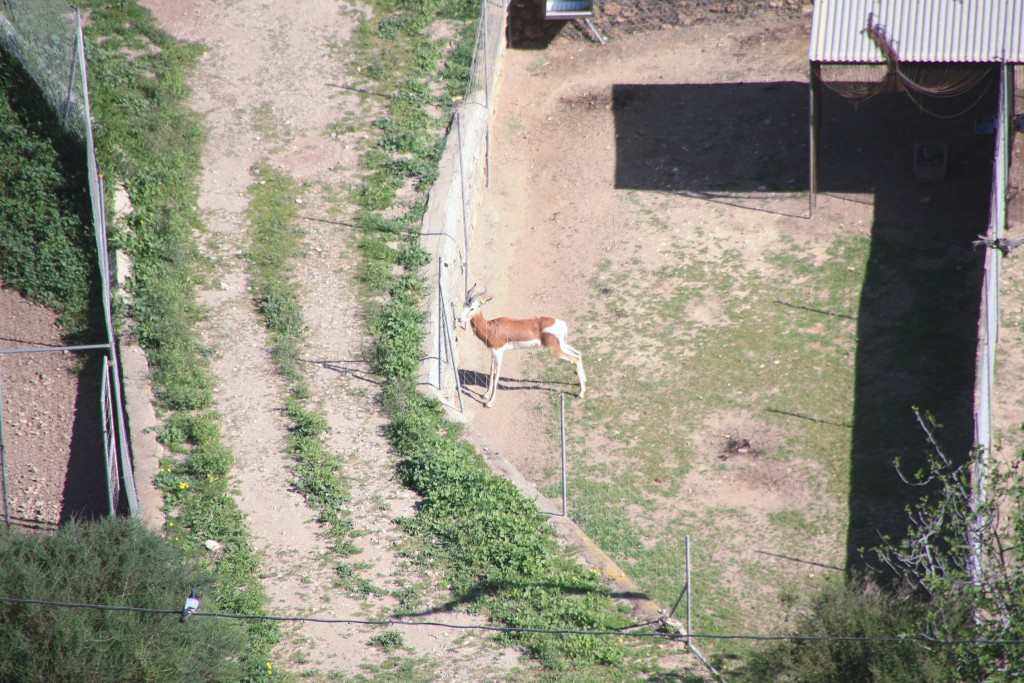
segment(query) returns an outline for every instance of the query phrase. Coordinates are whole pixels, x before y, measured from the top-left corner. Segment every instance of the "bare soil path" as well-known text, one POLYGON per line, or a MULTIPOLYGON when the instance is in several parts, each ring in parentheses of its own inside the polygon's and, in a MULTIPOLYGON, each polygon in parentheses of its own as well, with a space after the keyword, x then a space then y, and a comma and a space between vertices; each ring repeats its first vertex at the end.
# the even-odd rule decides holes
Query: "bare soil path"
MULTIPOLYGON (((398 602, 390 593, 412 585, 431 590, 396 552, 398 533, 393 520, 413 513, 414 495, 394 481, 394 458, 380 430, 383 424, 374 401, 377 387, 366 380, 360 360, 365 344, 354 282, 354 243, 329 210, 325 193, 338 193, 355 181, 357 164, 354 139, 331 133, 331 124, 359 106, 350 93, 328 85, 344 80, 345 44, 364 9, 332 0, 214 2, 210 0, 145 0, 145 4, 172 35, 207 47, 192 83, 192 107, 204 116, 207 137, 199 197, 208 232, 199 238, 217 270, 200 299, 210 313, 201 334, 214 353, 213 368, 226 442, 235 455, 239 501, 260 552, 271 613, 374 620, 393 616, 398 602), (359 575, 387 595, 351 595, 332 587, 339 559, 330 557, 312 512, 294 489, 285 450, 286 425, 281 413, 287 389, 272 368, 267 335, 254 309, 245 271, 247 187, 260 180, 251 170, 261 160, 293 177, 303 189, 297 198, 308 250, 293 272, 308 328, 305 354, 314 398, 332 428, 327 447, 342 456, 353 494, 352 515, 360 553, 347 562, 360 567, 359 575)), ((383 660, 385 654, 367 643, 381 629, 304 623, 294 627, 278 648, 283 667, 309 677, 337 672, 352 675, 383 660)), ((499 680, 519 661, 516 652, 495 648, 487 638, 452 629, 421 627, 401 629, 407 654, 428 658, 438 680, 461 681, 499 680)), ((430 620, 462 625, 481 622, 463 613, 430 614, 430 620)))

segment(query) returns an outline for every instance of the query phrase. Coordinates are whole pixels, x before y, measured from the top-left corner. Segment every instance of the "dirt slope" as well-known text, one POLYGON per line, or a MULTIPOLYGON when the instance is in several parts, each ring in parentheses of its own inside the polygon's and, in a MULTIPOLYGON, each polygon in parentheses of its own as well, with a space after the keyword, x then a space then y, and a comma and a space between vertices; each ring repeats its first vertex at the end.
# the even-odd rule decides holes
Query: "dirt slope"
MULTIPOLYGON (((288 3, 149 0, 144 3, 172 35, 207 47, 193 82, 192 107, 204 116, 208 142, 204 151, 200 201, 208 232, 198 237, 218 271, 201 297, 210 314, 202 330, 204 342, 214 349, 217 407, 224 419, 225 440, 236 456, 239 500, 259 550, 264 553, 264 582, 271 612, 339 618, 380 618, 393 614, 395 598, 349 596, 331 588, 336 562, 328 559, 312 513, 290 485, 289 463, 283 455, 286 430, 281 411, 287 391, 272 369, 267 335, 256 315, 245 274, 247 186, 259 180, 250 169, 264 159, 302 184, 302 228, 308 231, 307 253, 294 270, 308 327, 306 353, 313 392, 332 427, 328 447, 343 456, 353 492, 353 519, 361 552, 351 561, 365 567, 360 575, 388 592, 420 580, 395 553, 395 518, 412 514, 415 497, 393 481, 394 459, 381 433, 382 422, 373 401, 377 386, 364 380, 358 360, 365 345, 353 281, 353 244, 335 215, 330 222, 322 192, 336 192, 354 179, 357 159, 353 140, 331 135, 330 125, 356 106, 347 93, 328 84, 343 81, 343 48, 362 10, 331 0, 305 0, 288 3)), ((291 661, 281 666, 292 671, 357 673, 361 666, 382 661, 384 654, 366 643, 378 630, 354 626, 302 624, 284 639, 277 656, 291 661)), ((401 630, 410 653, 431 658, 439 679, 455 681, 493 680, 517 662, 517 654, 484 646, 484 638, 449 629, 420 627, 401 630)), ((459 624, 478 623, 467 615, 438 613, 430 620, 459 624)))

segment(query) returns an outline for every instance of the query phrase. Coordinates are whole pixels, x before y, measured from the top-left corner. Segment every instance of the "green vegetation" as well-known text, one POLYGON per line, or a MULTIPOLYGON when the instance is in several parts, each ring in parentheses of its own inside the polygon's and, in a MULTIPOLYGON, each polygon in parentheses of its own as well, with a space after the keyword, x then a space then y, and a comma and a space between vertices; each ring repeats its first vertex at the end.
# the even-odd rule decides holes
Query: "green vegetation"
POLYGON ((404 639, 400 633, 396 631, 386 631, 382 633, 374 636, 369 641, 369 645, 381 650, 382 652, 389 653, 404 647, 404 639))
MULTIPOLYGON (((145 348, 152 367, 155 393, 165 421, 159 437, 173 455, 164 461, 156 483, 164 493, 167 539, 180 551, 214 573, 215 579, 204 597, 228 612, 256 614, 264 611, 266 598, 259 580, 259 562, 250 541, 244 519, 228 485, 234 458, 222 441, 218 415, 212 411, 212 378, 195 328, 200 314, 194 295, 202 265, 193 237, 199 227, 196 179, 200 171, 202 133, 198 117, 186 107, 187 78, 201 52, 198 46, 179 43, 159 29, 149 13, 132 1, 88 0, 79 4, 90 19, 86 31, 98 161, 107 177, 122 181, 131 196, 134 210, 128 219, 129 232, 109 236, 111 243, 127 250, 133 261, 131 317, 136 324, 130 331, 145 348), (201 545, 208 539, 219 541, 222 551, 215 557, 201 545)), ((267 661, 271 646, 278 638, 277 626, 269 622, 248 622, 248 646, 238 651, 244 680, 268 680, 267 661)))
MULTIPOLYGON (((372 355, 374 370, 385 379, 384 405, 391 418, 390 438, 402 459, 398 470, 403 481, 423 497, 416 516, 402 523, 411 536, 438 539, 418 553, 419 562, 447 569, 455 603, 487 614, 496 622, 520 627, 601 630, 620 628, 630 623, 600 585, 599 576, 565 557, 541 513, 507 481, 493 474, 478 454, 460 438, 458 426, 446 419, 440 403, 419 393, 415 384, 423 340, 423 285, 414 270, 425 261, 415 246, 424 209, 422 192, 395 212, 399 188, 425 189, 433 179, 453 101, 466 86, 477 7, 466 3, 435 2, 412 5, 384 1, 375 4, 383 20, 365 22, 357 32, 357 61, 372 66, 361 71, 368 81, 361 85, 378 93, 394 93, 377 125, 382 134, 365 157, 366 182, 354 195, 359 208, 355 221, 364 233, 362 282, 369 298, 367 314, 376 342, 372 355), (461 19, 456 45, 445 54, 442 41, 432 41, 420 32, 437 18, 461 19), (437 98, 430 96, 429 82, 439 76, 446 84, 437 98), (445 114, 436 120, 427 114, 430 105, 445 114), (393 275, 394 263, 402 264, 405 274, 393 275), (442 57, 447 67, 438 70, 442 57)), ((641 675, 632 657, 639 655, 630 645, 608 637, 511 634, 503 637, 519 643, 548 667, 585 680, 629 680, 641 675)))
POLYGON ((892 593, 872 584, 856 581, 850 583, 840 580, 828 584, 815 595, 807 612, 798 618, 794 632, 808 639, 782 642, 755 653, 738 678, 753 681, 790 681, 794 683, 911 683, 923 681, 949 683, 965 680, 952 664, 952 649, 941 645, 926 645, 918 642, 813 640, 814 637, 893 638, 918 633, 926 618, 927 606, 917 601, 905 591, 892 593))
MULTIPOLYGON (((88 681, 118 683, 125 681, 239 681, 242 673, 238 654, 245 647, 246 629, 240 622, 198 618, 181 625, 176 614, 151 614, 93 609, 56 609, 46 605, 0 602, 0 679, 7 681, 88 681)), ((51 537, 0 530, 0 594, 24 599, 123 606, 162 606, 169 610, 181 605, 193 586, 201 595, 201 611, 219 611, 213 575, 184 560, 178 550, 137 522, 121 518, 86 524, 67 524, 51 537)))
MULTIPOLYGON (((79 140, 62 133, 58 120, 30 78, 10 56, 0 51, 0 138, 5 142, 0 148, 0 272, 5 283, 33 299, 61 313, 61 324, 72 343, 95 343, 96 339, 87 337, 90 290, 99 288, 96 273, 96 249, 92 231, 85 171, 85 147, 79 140)), ((98 305, 98 296, 91 300, 94 310, 98 305)))
POLYGON ((1024 651, 1021 647, 1024 591, 1018 548, 1024 528, 1019 508, 1020 482, 1016 468, 1006 472, 991 471, 986 486, 988 499, 980 504, 974 498, 971 482, 982 453, 978 449, 962 464, 953 463, 942 450, 932 416, 917 414, 934 450, 925 467, 906 478, 918 485, 928 485, 920 499, 907 508, 911 522, 907 535, 898 542, 886 540, 871 551, 879 567, 865 579, 830 582, 818 591, 790 630, 798 639, 770 644, 755 653, 741 670, 741 680, 830 681, 1003 681, 1018 680, 1024 668, 1024 651), (1000 522, 999 510, 1012 510, 1012 520, 1000 522), (849 639, 880 638, 875 642, 849 639))
POLYGON ((286 414, 291 422, 288 449, 294 461, 295 486, 305 497, 309 505, 319 512, 319 521, 325 525, 336 553, 348 556, 354 549, 349 539, 351 524, 346 506, 351 500, 347 482, 342 478, 340 457, 325 450, 324 437, 330 429, 325 418, 310 406, 310 390, 298 363, 305 327, 301 306, 290 278, 290 260, 298 256, 302 246, 302 235, 295 221, 297 215, 295 200, 300 189, 290 178, 263 163, 254 169, 260 180, 250 187, 249 221, 252 227, 249 260, 250 279, 258 309, 271 335, 273 361, 278 372, 289 382, 291 395, 286 402, 286 414))
MULTIPOLYGON (((590 349, 586 361, 595 391, 567 414, 572 514, 588 534, 661 605, 671 605, 678 595, 685 564, 685 535, 691 535, 697 630, 724 633, 756 632, 773 620, 766 613, 777 608, 762 594, 767 576, 764 557, 748 552, 756 534, 757 546, 796 557, 820 556, 815 539, 844 537, 846 520, 838 509, 848 488, 848 462, 853 408, 855 319, 869 242, 864 236, 837 237, 817 264, 791 241, 767 248, 761 269, 721 266, 748 262, 745 256, 727 247, 708 248, 699 227, 692 240, 677 240, 653 267, 637 259, 623 264, 605 263, 592 282, 593 302, 574 331, 580 349, 590 349), (782 510, 758 519, 736 502, 699 511, 685 502, 691 497, 693 477, 726 478, 747 466, 753 479, 781 471, 808 487, 807 506, 798 512, 782 510), (729 438, 747 439, 758 454, 723 458, 729 438), (597 435, 602 451, 592 452, 587 435, 597 435), (642 324, 611 325, 614 320, 646 321, 642 324)), ((768 582, 781 593, 805 593, 808 574, 774 574, 768 582)), ((749 642, 708 643, 707 649, 732 657, 749 649, 749 642)), ((661 218, 640 199, 634 199, 657 235, 662 236, 661 218)), ((548 380, 572 381, 565 368, 547 365, 548 380)), ((551 472, 541 491, 560 496, 558 473, 551 472)), ((558 412, 557 395, 552 400, 553 415, 558 412)))

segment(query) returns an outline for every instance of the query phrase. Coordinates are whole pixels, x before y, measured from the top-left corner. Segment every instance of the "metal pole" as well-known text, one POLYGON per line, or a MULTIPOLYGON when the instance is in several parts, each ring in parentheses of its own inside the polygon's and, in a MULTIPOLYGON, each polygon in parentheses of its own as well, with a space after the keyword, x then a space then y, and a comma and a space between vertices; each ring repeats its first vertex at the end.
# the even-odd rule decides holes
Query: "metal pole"
POLYGON ((818 171, 817 167, 819 142, 818 131, 820 124, 821 104, 820 75, 820 66, 812 64, 810 68, 809 81, 809 110, 810 125, 809 137, 809 217, 813 217, 813 212, 816 205, 816 197, 818 190, 818 171))
POLYGON ((461 119, 461 114, 457 111, 455 115, 457 137, 459 152, 459 173, 461 189, 461 209, 464 237, 464 257, 465 261, 464 278, 465 291, 470 290, 468 285, 470 265, 468 226, 466 203, 465 172, 463 162, 461 119))
POLYGON ((485 133, 485 186, 490 188, 490 133, 491 105, 490 90, 489 49, 490 45, 489 40, 488 23, 489 5, 485 2, 482 6, 483 36, 484 69, 485 89, 485 111, 487 111, 485 133))
POLYGON ((690 553, 690 538, 687 534, 685 538, 686 560, 686 597, 687 595, 686 606, 687 611, 686 618, 686 630, 687 632, 686 639, 687 645, 691 644, 690 634, 692 633, 691 610, 691 586, 690 553))
POLYGON ((482 35, 483 34, 484 79, 485 101, 485 108, 489 113, 490 107, 490 85, 489 62, 489 46, 488 23, 488 7, 487 3, 483 3, 481 16, 483 25, 482 35))
POLYGON ((442 352, 444 332, 441 328, 444 321, 443 306, 443 292, 441 274, 442 276, 442 260, 440 256, 438 258, 438 301, 437 316, 438 324, 437 355, 438 359, 437 364, 437 386, 439 391, 443 391, 442 382, 442 352))
POLYGON ((462 394, 462 389, 457 364, 455 363, 454 346, 451 337, 447 316, 447 311, 445 307, 442 308, 442 327, 446 342, 448 355, 452 360, 453 372, 455 379, 457 394, 459 401, 460 412, 464 414, 465 410, 462 394))
POLYGON ((110 278, 109 255, 106 248, 106 222, 104 202, 102 196, 105 191, 102 179, 98 172, 91 121, 91 113, 85 52, 80 10, 76 9, 78 22, 77 36, 79 55, 79 67, 82 80, 85 114, 86 146, 89 178, 92 185, 102 197, 92 202, 100 269, 103 300, 103 311, 110 348, 112 379, 112 390, 115 402, 119 452, 121 463, 121 471, 126 490, 129 512, 133 516, 137 514, 138 503, 131 460, 130 447, 125 422, 118 354, 115 339, 110 301, 110 278))
POLYGON ((98 349, 109 350, 112 346, 109 344, 94 344, 90 345, 66 346, 40 347, 35 347, 11 349, 0 349, 0 355, 11 354, 52 352, 98 350, 98 349))
POLYGON ((111 447, 112 436, 109 429, 114 425, 108 425, 107 415, 114 410, 110 393, 110 375, 109 358, 105 358, 103 363, 104 367, 101 377, 101 405, 103 406, 101 423, 105 461, 105 473, 107 481, 108 493, 109 515, 112 517, 116 516, 118 502, 116 493, 119 489, 112 480, 111 475, 112 464, 116 462, 116 452, 112 458, 111 447))
POLYGON ((565 395, 561 392, 561 463, 562 485, 562 517, 567 516, 567 484, 566 451, 565 409, 565 395))
POLYGON ((2 368, 0 368, 0 479, 2 479, 2 490, 4 509, 5 528, 10 529, 10 524, 9 501, 7 487, 6 452, 6 445, 3 427, 3 413, 2 368))

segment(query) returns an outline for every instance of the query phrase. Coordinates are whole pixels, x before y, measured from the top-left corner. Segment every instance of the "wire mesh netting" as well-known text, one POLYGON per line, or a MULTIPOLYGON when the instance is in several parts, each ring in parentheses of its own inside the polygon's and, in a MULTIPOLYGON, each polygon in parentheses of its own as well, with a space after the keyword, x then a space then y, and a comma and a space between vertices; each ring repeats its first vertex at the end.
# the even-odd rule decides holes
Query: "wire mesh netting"
POLYGON ((0 44, 21 63, 60 118, 65 127, 84 141, 86 137, 87 118, 82 77, 79 68, 78 39, 78 9, 64 0, 0 0, 0 44))
MULTIPOLYGON (((84 471, 74 472, 75 484, 87 488, 106 488, 105 512, 116 513, 123 493, 130 511, 135 512, 137 504, 125 418, 111 313, 104 191, 93 148, 83 36, 79 9, 65 0, 0 0, 0 47, 20 63, 58 116, 63 127, 78 138, 86 148, 91 202, 98 256, 97 277, 103 294, 102 303, 107 335, 105 343, 83 346, 33 350, 35 355, 63 353, 72 350, 102 350, 108 355, 104 362, 105 382, 89 390, 89 399, 83 402, 80 389, 75 403, 66 409, 69 414, 77 414, 76 421, 91 413, 94 431, 103 435, 103 443, 90 446, 100 457, 84 471)), ((11 503, 18 503, 19 490, 8 492, 6 464, 0 459, 3 469, 5 519, 9 522, 11 503)), ((74 500, 90 498, 68 486, 61 496, 65 508, 75 507, 74 500)), ((3 416, 0 412, 0 455, 5 455, 18 429, 4 437, 3 416)), ((69 456, 68 474, 87 457, 69 456)), ((22 430, 21 439, 30 443, 38 434, 22 430)), ((26 349, 4 349, 3 354, 20 354, 26 349)), ((7 404, 8 415, 24 406, 7 404)), ((48 523, 55 515, 50 511, 43 516, 48 523)), ((76 423, 74 431, 81 434, 81 426, 76 423)))

